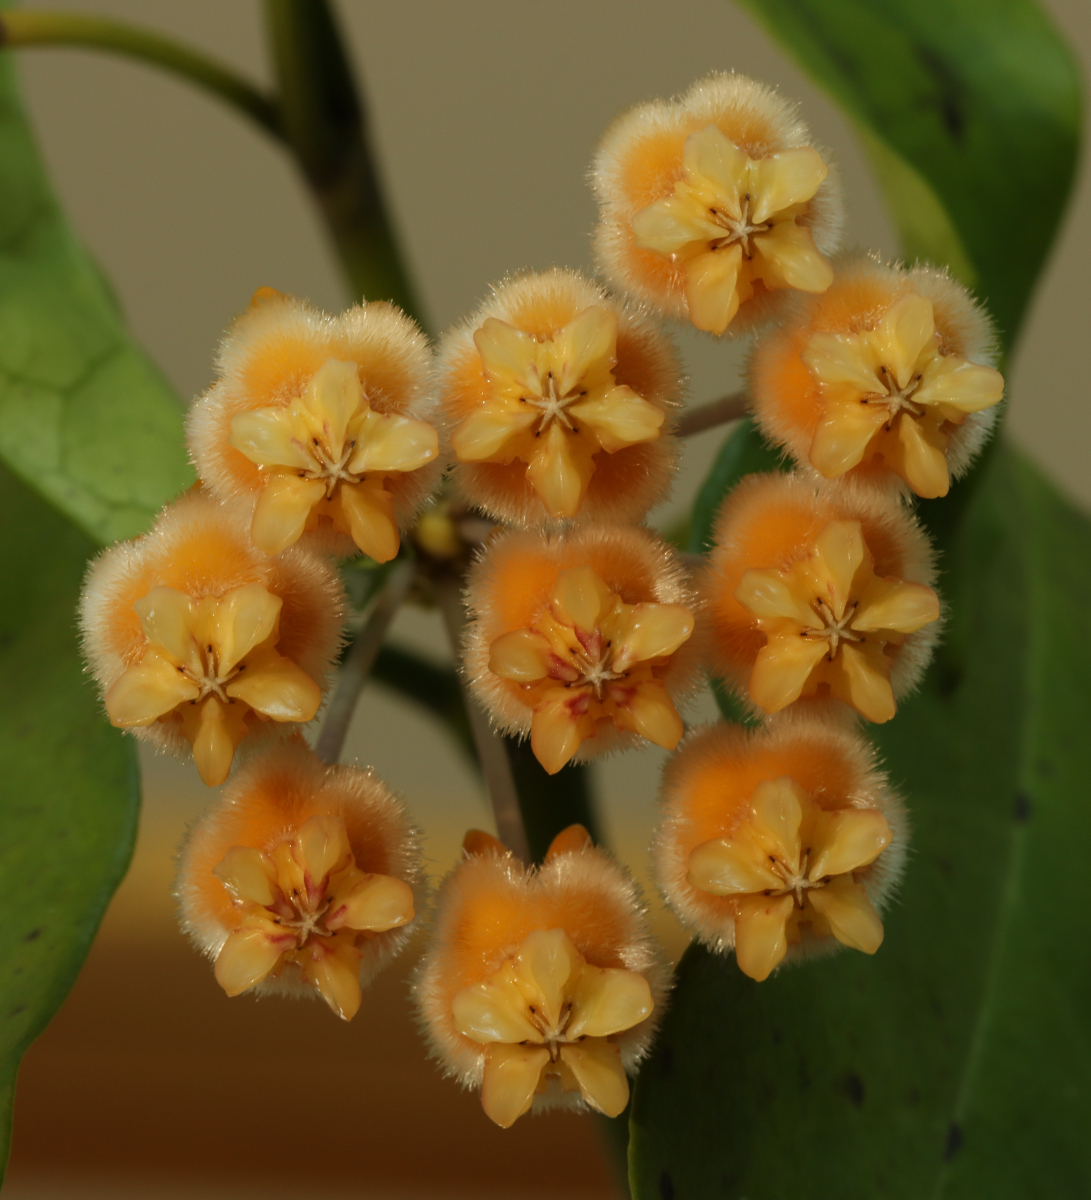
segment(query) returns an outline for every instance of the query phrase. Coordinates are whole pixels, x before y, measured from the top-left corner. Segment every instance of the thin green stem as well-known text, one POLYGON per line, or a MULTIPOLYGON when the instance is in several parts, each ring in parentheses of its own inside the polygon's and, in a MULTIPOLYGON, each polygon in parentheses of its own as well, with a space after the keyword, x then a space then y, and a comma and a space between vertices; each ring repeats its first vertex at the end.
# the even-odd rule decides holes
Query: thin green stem
POLYGON ((277 102, 227 66, 208 57, 191 48, 144 29, 116 21, 75 13, 12 10, 0 14, 0 47, 30 48, 44 46, 69 46, 105 50, 161 67, 214 94, 254 121, 273 137, 284 139, 277 102))

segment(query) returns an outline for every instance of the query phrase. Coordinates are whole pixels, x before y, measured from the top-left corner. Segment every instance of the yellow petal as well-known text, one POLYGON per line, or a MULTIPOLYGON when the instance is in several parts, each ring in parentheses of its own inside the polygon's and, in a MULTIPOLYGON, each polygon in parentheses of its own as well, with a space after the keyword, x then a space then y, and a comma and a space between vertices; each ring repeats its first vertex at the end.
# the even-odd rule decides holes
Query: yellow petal
POLYGON ((278 722, 306 722, 313 718, 321 702, 321 690, 312 678, 291 660, 269 648, 256 652, 248 658, 244 668, 226 688, 228 696, 242 700, 253 709, 278 722))
POLYGON ((232 419, 228 443, 257 465, 264 468, 277 466, 299 470, 309 470, 315 468, 316 462, 287 407, 253 409, 236 415, 232 419))
POLYGON ((324 892, 329 875, 352 861, 352 855, 343 818, 328 814, 311 816, 299 829, 292 841, 293 855, 304 871, 304 881, 309 895, 315 899, 324 892))
POLYGON ((483 1108, 487 1116, 502 1128, 508 1128, 530 1108, 543 1069, 550 1060, 550 1050, 541 1047, 495 1044, 486 1049, 481 1099, 483 1108))
POLYGON ((621 1060, 619 1048, 605 1039, 589 1038, 581 1043, 561 1045, 560 1060, 571 1070, 577 1081, 582 1095, 592 1106, 610 1117, 616 1117, 625 1109, 629 1098, 629 1085, 621 1060))
POLYGON ((305 980, 316 987, 333 1012, 345 1020, 351 1020, 358 1010, 362 999, 359 977, 359 954, 348 947, 339 946, 331 950, 319 940, 313 940, 308 947, 310 954, 302 973, 305 980))
POLYGON ((455 429, 450 440, 458 462, 489 462, 506 463, 515 457, 518 448, 515 441, 541 418, 540 410, 528 404, 504 406, 490 404, 474 412, 455 429))
POLYGON ((673 655, 692 633, 694 626, 693 614, 684 606, 675 604, 641 603, 631 607, 619 639, 615 641, 611 669, 618 673, 626 672, 637 663, 673 655))
POLYGON ((926 430, 920 421, 903 412, 897 422, 897 438, 892 449, 884 449, 885 456, 892 469, 909 484, 915 493, 923 498, 938 498, 946 495, 949 489, 950 481, 945 451, 946 439, 937 431, 926 430))
POLYGON ((733 597, 762 621, 784 620, 796 623, 805 628, 822 629, 824 624, 811 604, 810 599, 794 579, 786 578, 783 572, 751 568, 744 571, 733 597))
POLYGON ((743 252, 737 242, 729 246, 700 254, 685 263, 686 286, 685 291, 690 319, 697 328, 716 334, 724 332, 737 312, 740 304, 738 277, 743 252))
POLYGON ((581 969, 583 960, 565 932, 559 929, 532 931, 522 943, 513 961, 513 979, 530 1009, 540 1015, 548 1027, 555 1027, 559 1024, 566 996, 566 988, 581 969))
POLYGON ((618 322, 617 314, 601 306, 592 306, 580 313, 561 330, 554 340, 551 356, 556 394, 566 397, 580 386, 586 388, 605 381, 616 362, 616 346, 618 322))
POLYGON ((735 921, 735 941, 736 959, 741 970, 756 981, 764 981, 785 956, 787 947, 786 925, 794 906, 794 899, 789 895, 778 897, 747 897, 739 902, 740 909, 735 921))
POLYGON ((842 809, 836 811, 823 813, 817 821, 812 838, 812 856, 808 869, 808 879, 816 882, 826 877, 843 875, 863 867, 874 861, 893 839, 893 833, 884 816, 879 811, 868 809, 842 809))
POLYGON ((253 847, 236 845, 230 848, 221 860, 213 869, 213 874, 221 880, 234 899, 241 902, 249 902, 270 907, 275 901, 275 867, 268 855, 253 847))
POLYGON ((213 695, 198 703, 185 705, 181 710, 183 734, 192 746, 194 760, 202 780, 207 786, 218 786, 228 775, 236 748, 248 731, 242 704, 224 704, 213 695))
POLYGON ((808 146, 779 152, 757 161, 751 169, 754 181, 751 203, 751 221, 755 224, 762 224, 789 208, 811 200, 828 174, 828 168, 817 151, 808 146))
POLYGON ((128 668, 105 694, 105 705, 111 723, 118 728, 146 727, 184 702, 192 701, 199 695, 200 689, 194 682, 181 672, 172 660, 154 650, 149 650, 140 663, 128 668))
POLYGON ((829 924, 834 936, 843 944, 868 954, 874 954, 882 943, 884 932, 882 922, 868 898, 863 886, 842 875, 823 888, 809 890, 807 896, 811 905, 829 924))
POLYGON ((747 154, 737 147, 717 126, 712 124, 686 137, 683 149, 683 168, 686 175, 701 177, 693 183, 700 188, 702 181, 711 183, 722 208, 727 214, 737 217, 741 215, 740 194, 749 170, 754 164, 747 154))
POLYGON ((549 676, 550 660, 550 644, 544 636, 529 629, 518 629, 502 635, 490 644, 489 669, 496 674, 519 683, 531 683, 549 676))
POLYGON ((271 637, 276 629, 283 601, 258 584, 248 584, 227 592, 217 604, 208 632, 215 647, 217 668, 222 679, 253 650, 271 637))
POLYGON ((356 448, 346 467, 349 471, 356 474, 371 472, 411 472, 434 460, 438 454, 438 435, 436 429, 426 422, 393 414, 381 414, 370 410, 356 435, 356 448))
POLYGON ((568 435, 558 422, 553 422, 536 446, 527 471, 527 478, 552 516, 572 517, 579 511, 594 469, 592 457, 585 448, 575 444, 584 439, 568 435))
POLYGON ((869 337, 881 362, 894 376, 899 388, 905 388, 918 368, 918 360, 932 341, 935 332, 932 304, 927 300, 913 292, 902 297, 892 305, 869 337))
POLYGON ((566 1028, 566 1038, 571 1041, 584 1037, 600 1038, 627 1030, 646 1018, 653 1010, 654 1005, 647 979, 635 972, 621 969, 599 968, 585 963, 568 993, 573 1012, 566 1028))
POLYGON ((504 395, 517 395, 521 390, 529 395, 542 396, 542 386, 537 367, 538 343, 532 336, 497 318, 488 318, 474 333, 473 338, 481 359, 484 372, 489 381, 504 395))
POLYGON ((338 461, 343 451, 347 428, 352 417, 366 404, 356 363, 329 359, 322 365, 309 382, 304 399, 304 405, 315 422, 312 427, 316 432, 321 429, 321 435, 332 457, 338 461))
POLYGON ((870 443, 889 418, 889 409, 883 402, 853 401, 828 404, 824 414, 815 430, 809 452, 810 463, 827 479, 835 478, 861 463, 867 454, 870 443))
POLYGON ((828 289, 833 280, 833 269, 817 250, 808 229, 788 220, 775 224, 768 232, 756 234, 751 241, 755 251, 754 264, 756 270, 768 288, 794 288, 811 293, 821 293, 828 289))
POLYGON ((684 734, 684 725, 661 680, 652 679, 639 682, 624 705, 619 705, 614 717, 615 726, 619 729, 631 731, 652 742, 673 751, 684 734))
POLYGON ((755 833, 765 849, 774 853, 793 873, 798 870, 801 849, 801 828, 805 812, 814 804, 804 789, 790 777, 785 776, 772 780, 765 780, 758 784, 751 798, 751 808, 755 822, 755 833))
POLYGON ((286 939, 287 945, 283 946, 271 940, 261 928, 245 928, 228 936, 215 961, 214 974, 216 980, 230 998, 238 995, 261 982, 276 965, 284 949, 291 948, 294 938, 286 939))
POLYGON ((838 621, 844 616, 846 605, 852 593, 854 580, 865 560, 870 560, 862 535, 860 521, 834 521, 823 527, 816 540, 814 555, 802 565, 802 572, 811 582, 817 595, 826 601, 838 621))
POLYGON ((326 913, 325 924, 331 931, 344 927, 381 933, 407 924, 414 919, 415 909, 412 888, 402 880, 386 875, 370 874, 363 877, 343 899, 339 899, 326 913))
POLYGON ((714 895, 736 895, 763 892, 770 889, 780 889, 783 884, 782 878, 768 867, 767 860, 759 860, 754 852, 730 838, 719 838, 700 844, 691 851, 688 862, 687 880, 695 887, 714 895))
POLYGON ((499 972, 491 979, 472 985, 457 992, 452 1000, 452 1014, 455 1026, 463 1035, 480 1044, 501 1043, 541 1042, 541 1035, 529 1019, 526 999, 514 982, 509 963, 509 970, 499 972))
POLYGON ((251 527, 251 536, 254 544, 266 554, 274 555, 294 544, 302 534, 313 509, 325 496, 326 486, 322 481, 302 478, 293 474, 275 473, 259 491, 251 527))
POLYGON ((551 597, 551 604, 558 619, 588 633, 597 630, 601 620, 615 602, 615 595, 597 573, 587 565, 561 571, 558 575, 551 597))
POLYGON ((577 751, 582 740, 578 720, 572 709, 584 693, 575 689, 556 688, 550 690, 534 709, 532 720, 531 744, 533 753, 548 774, 556 774, 571 758, 577 751))
POLYGON ((889 680, 889 662, 877 647, 865 650, 851 643, 842 643, 837 661, 840 669, 831 682, 831 693, 855 707, 867 719, 876 723, 883 723, 895 716, 896 706, 889 680))
POLYGON ((804 637, 800 635, 774 635, 758 654, 749 682, 750 697, 767 713, 777 712, 800 697, 812 672, 828 652, 829 644, 825 639, 804 637))
POLYGON ((873 349, 868 341, 858 335, 843 335, 820 332, 811 336, 800 357, 813 377, 827 387, 847 387, 864 394, 888 395, 888 389, 877 373, 877 365, 873 349))
POLYGON ((352 537, 359 549, 378 563, 384 563, 396 557, 400 547, 400 537, 393 511, 393 497, 383 488, 381 479, 369 479, 357 484, 342 483, 338 493, 343 511, 350 527, 352 537))
POLYGON ((1004 380, 999 371, 953 356, 937 356, 923 369, 921 385, 911 394, 914 402, 929 405, 945 405, 964 413, 977 412, 997 404, 1003 398, 1004 380))
POLYGON ((628 387, 623 385, 613 387, 604 395, 571 405, 567 409, 568 415, 578 428, 589 427, 602 447, 610 454, 629 446, 656 440, 665 418, 665 411, 645 400, 628 387))
POLYGON ((875 631, 890 631, 909 634, 938 619, 940 614, 938 597, 932 589, 922 585, 889 578, 874 577, 863 591, 851 625, 852 630, 864 632, 875 631))
POLYGON ((179 664, 185 664, 199 675, 203 665, 196 629, 198 618, 198 605, 186 594, 172 587, 158 586, 133 604, 146 637, 164 650, 179 664))
POLYGON ((658 201, 636 213, 631 223, 637 246, 666 255, 676 254, 686 246, 725 236, 725 229, 707 218, 703 209, 687 199, 671 196, 658 201))

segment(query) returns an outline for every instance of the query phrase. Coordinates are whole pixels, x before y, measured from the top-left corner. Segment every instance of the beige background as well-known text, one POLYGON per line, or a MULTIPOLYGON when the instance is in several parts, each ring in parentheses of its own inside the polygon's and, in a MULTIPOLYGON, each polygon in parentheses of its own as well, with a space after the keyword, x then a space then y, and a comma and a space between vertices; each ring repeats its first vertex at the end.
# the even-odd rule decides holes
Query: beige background
MULTIPOLYGON (((500 1135, 419 1057, 405 1012, 402 974, 379 984, 349 1034, 316 1007, 226 1002, 174 932, 169 894, 172 849, 185 823, 210 799, 190 767, 147 762, 146 808, 137 859, 72 1000, 29 1057, 21 1083, 11 1197, 121 1195, 127 1178, 140 1196, 241 1195, 286 1174, 349 1195, 363 1179, 370 1194, 608 1195, 609 1181, 588 1122, 548 1118, 500 1135), (292 1081, 319 1081, 341 1115, 327 1118, 363 1155, 307 1156, 303 1130, 288 1166, 240 1111, 268 1096, 283 1119, 293 1108, 292 1081), (240 1120, 237 1137, 221 1136, 231 1120, 240 1120)), ((840 163, 848 200, 849 241, 893 255, 896 243, 847 121, 730 0, 345 0, 338 6, 366 90, 389 195, 433 326, 442 330, 476 304, 489 283, 514 270, 559 264, 588 268, 593 206, 584 176, 598 136, 616 112, 642 99, 679 92, 703 72, 734 68, 774 84, 800 101, 811 127, 840 163)), ((205 386, 218 333, 258 285, 269 284, 335 310, 348 300, 334 260, 293 167, 276 146, 238 116, 183 83, 120 59, 52 49, 24 54, 21 65, 30 112, 54 180, 75 226, 114 281, 135 333, 187 400, 205 386)), ((1084 174, 1012 367, 1010 427, 1017 438, 1079 501, 1091 506, 1091 421, 1082 356, 1091 301, 1091 185, 1084 174)), ((477 782, 429 720, 377 689, 364 694, 346 753, 372 763, 405 797, 425 829, 433 871, 450 866, 464 828, 489 821, 477 782)), ((71 0, 65 6, 141 21, 195 43, 268 83, 257 0, 71 0)), ((613 846, 642 875, 661 753, 654 749, 609 763, 597 772, 607 829, 613 846)), ((682 335, 694 403, 734 389, 745 347, 682 335)), ((685 509, 723 433, 693 438, 674 496, 655 516, 667 524, 685 509)), ((1050 0, 1048 6, 1086 63, 1091 59, 1091 12, 1083 0, 1050 0)), ((410 609, 399 618, 393 635, 440 657, 447 653, 435 615, 410 609)), ((682 939, 657 908, 656 921, 674 951, 682 939)))

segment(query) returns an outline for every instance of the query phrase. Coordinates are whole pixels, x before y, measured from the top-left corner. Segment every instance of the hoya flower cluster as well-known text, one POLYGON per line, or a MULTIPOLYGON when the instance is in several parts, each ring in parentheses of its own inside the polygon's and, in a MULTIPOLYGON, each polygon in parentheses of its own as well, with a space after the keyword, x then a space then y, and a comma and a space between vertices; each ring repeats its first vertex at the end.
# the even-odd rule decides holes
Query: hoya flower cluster
MULTIPOLYGON (((500 734, 527 739, 544 772, 650 742, 674 753, 664 774, 661 822, 652 839, 653 874, 666 900, 695 937, 761 982, 789 957, 811 957, 843 945, 873 955, 884 938, 880 914, 904 869, 908 820, 866 737, 866 723, 888 722, 925 671, 942 623, 933 552, 912 506, 945 494, 986 440, 1002 392, 987 319, 961 286, 927 265, 908 269, 840 251, 842 217, 834 167, 783 98, 740 75, 702 80, 680 99, 637 106, 608 129, 591 170, 601 214, 594 245, 603 283, 563 269, 508 278, 434 350, 414 322, 387 302, 363 303, 334 318, 266 287, 224 337, 213 386, 190 409, 186 437, 201 483, 162 513, 149 534, 106 551, 90 568, 80 611, 86 654, 112 724, 192 759, 207 785, 227 785, 182 848, 178 889, 183 924, 227 994, 312 994, 349 1020, 376 971, 408 942, 425 904, 419 837, 402 805, 371 771, 321 762, 303 737, 327 697, 347 613, 336 558, 414 559, 420 588, 456 581, 467 619, 456 653, 467 688, 500 734), (684 321, 718 338, 753 331, 749 399, 759 429, 794 462, 791 470, 744 478, 720 508, 709 553, 696 571, 645 520, 671 488, 684 376, 659 316, 684 321), (711 672, 752 714, 748 728, 725 722, 687 734, 682 713, 711 672), (486 531, 471 562, 450 513, 478 513, 486 531)), ((647 930, 642 899, 625 870, 575 825, 559 833, 541 864, 528 864, 491 835, 471 830, 461 860, 440 886, 414 991, 426 1039, 443 1069, 480 1094, 486 1115, 505 1128, 526 1112, 563 1104, 618 1115, 667 1001, 669 976, 647 930)))

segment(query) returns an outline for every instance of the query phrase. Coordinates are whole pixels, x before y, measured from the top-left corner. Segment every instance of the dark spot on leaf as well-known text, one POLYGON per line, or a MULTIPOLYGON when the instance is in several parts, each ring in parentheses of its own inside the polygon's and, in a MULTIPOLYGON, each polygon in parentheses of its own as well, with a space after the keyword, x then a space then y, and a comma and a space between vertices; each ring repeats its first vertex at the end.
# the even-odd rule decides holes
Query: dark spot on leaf
POLYGON ((26 1006, 21 1004, 11 1009, 9 1013, 9 1017, 14 1017, 19 1015, 25 1011, 26 1006))
POLYGON ((926 72, 930 75, 935 87, 934 103, 945 126, 953 141, 961 144, 965 130, 966 120, 963 102, 963 88, 960 80, 944 60, 928 46, 916 45, 916 50, 918 58, 926 72))
POLYGON ((858 1109, 862 1106, 864 1099, 864 1082, 856 1072, 848 1072, 841 1081, 841 1085, 850 1102, 858 1109))
POLYGON ((921 1098, 919 1089, 915 1088, 910 1088, 907 1094, 907 1102, 911 1105, 915 1105, 919 1103, 921 1098))
POLYGON ((953 1160, 961 1148, 963 1143, 963 1137, 961 1128, 959 1124, 952 1122, 948 1129, 944 1151, 944 1161, 949 1163, 953 1160))
POLYGON ((780 1045, 782 1040, 782 1034, 780 1030, 773 1030, 771 1033, 771 1040, 774 1045, 780 1045))
POLYGON ((38 939, 41 935, 43 931, 41 927, 37 927, 26 934, 23 940, 26 942, 32 942, 38 939))
POLYGON ((805 1058, 801 1056, 798 1065, 798 1071, 799 1085, 801 1090, 805 1090, 809 1089, 811 1081, 807 1062, 805 1058))
POLYGON ((943 659, 937 662, 935 669, 935 676, 937 692, 943 698, 949 698, 955 694, 961 685, 963 677, 962 669, 948 659, 943 659))
POLYGON ((1030 797, 1024 792, 1018 792, 1015 798, 1013 806, 1013 817, 1016 823, 1025 823, 1031 817, 1032 806, 1030 797))
POLYGON ((662 1200, 674 1200, 675 1191, 672 1179, 667 1171, 663 1171, 660 1176, 659 1183, 659 1195, 662 1200))

